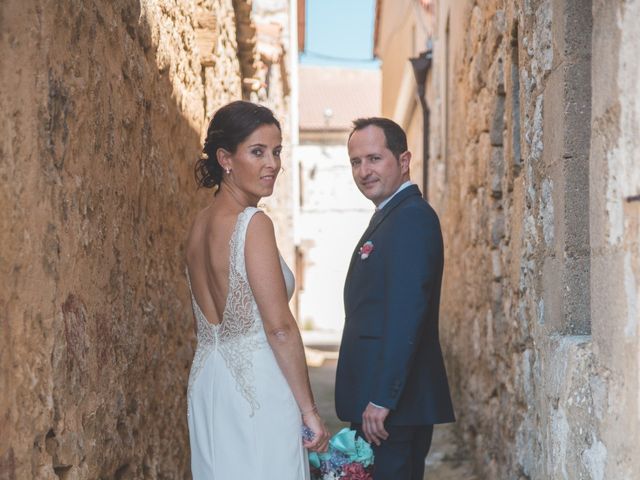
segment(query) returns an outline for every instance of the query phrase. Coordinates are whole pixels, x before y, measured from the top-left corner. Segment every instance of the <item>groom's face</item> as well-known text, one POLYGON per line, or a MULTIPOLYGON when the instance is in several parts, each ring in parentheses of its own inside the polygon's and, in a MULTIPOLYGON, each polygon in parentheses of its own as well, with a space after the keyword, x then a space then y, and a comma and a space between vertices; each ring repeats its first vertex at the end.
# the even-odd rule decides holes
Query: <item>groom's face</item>
POLYGON ((352 168, 352 175, 357 186, 364 196, 373 202, 376 206, 394 193, 404 181, 409 180, 409 168, 410 152, 404 152, 398 159, 387 147, 384 132, 381 128, 374 125, 370 125, 353 133, 348 143, 348 150, 352 168))

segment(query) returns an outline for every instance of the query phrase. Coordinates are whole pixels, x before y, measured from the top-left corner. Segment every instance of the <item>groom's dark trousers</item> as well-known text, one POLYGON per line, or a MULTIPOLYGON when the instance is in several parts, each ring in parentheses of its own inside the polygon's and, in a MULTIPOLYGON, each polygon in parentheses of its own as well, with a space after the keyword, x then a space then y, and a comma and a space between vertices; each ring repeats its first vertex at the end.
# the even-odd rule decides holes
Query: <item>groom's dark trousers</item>
MULTIPOLYGON (((433 425, 427 426, 386 426, 389 437, 380 448, 372 445, 374 453, 374 478, 378 480, 385 479, 396 479, 423 480, 425 467, 425 459, 431 445, 433 430, 433 425)), ((351 424, 351 428, 355 430, 363 438, 362 424, 351 424)))
POLYGON ((398 192, 381 211, 377 213, 355 248, 347 275, 344 292, 345 322, 337 369, 335 398, 338 417, 358 428, 362 422, 362 415, 369 402, 390 409, 384 424, 390 437, 375 448, 374 480, 421 480, 425 457, 430 445, 433 425, 455 421, 438 334, 438 319, 443 263, 443 242, 438 216, 422 198, 418 186, 412 185, 398 192), (372 247, 368 255, 361 255, 360 249, 368 241, 372 247))

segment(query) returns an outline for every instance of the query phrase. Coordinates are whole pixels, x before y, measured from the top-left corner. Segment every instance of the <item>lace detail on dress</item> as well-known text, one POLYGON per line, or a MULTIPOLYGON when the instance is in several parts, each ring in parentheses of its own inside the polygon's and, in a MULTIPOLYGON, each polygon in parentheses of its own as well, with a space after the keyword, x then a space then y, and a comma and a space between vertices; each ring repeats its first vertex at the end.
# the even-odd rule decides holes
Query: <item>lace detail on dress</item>
POLYGON ((259 208, 249 207, 240 213, 230 240, 229 282, 228 293, 221 323, 217 325, 210 323, 205 317, 196 301, 192 291, 188 271, 187 276, 192 298, 192 305, 196 319, 198 341, 189 378, 188 395, 208 356, 217 348, 236 382, 236 388, 251 406, 251 416, 260 406, 256 398, 251 357, 253 351, 268 345, 256 303, 247 279, 244 252, 246 233, 249 221, 259 208))

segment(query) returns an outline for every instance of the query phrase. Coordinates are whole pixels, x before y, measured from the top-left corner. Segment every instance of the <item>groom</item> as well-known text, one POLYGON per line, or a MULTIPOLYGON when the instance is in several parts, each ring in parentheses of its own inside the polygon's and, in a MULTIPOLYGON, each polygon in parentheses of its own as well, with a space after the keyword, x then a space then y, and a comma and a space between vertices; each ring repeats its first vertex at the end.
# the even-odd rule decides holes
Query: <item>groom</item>
POLYGON ((345 322, 337 369, 335 399, 338 418, 352 423, 352 427, 374 445, 376 480, 423 480, 425 458, 430 447, 434 424, 455 421, 438 335, 438 315, 443 264, 443 243, 438 217, 432 208, 422 198, 418 187, 410 182, 409 171, 410 157, 405 134, 399 125, 386 118, 365 118, 356 120, 348 141, 348 149, 354 180, 361 193, 375 204, 376 212, 353 253, 344 288, 345 322))

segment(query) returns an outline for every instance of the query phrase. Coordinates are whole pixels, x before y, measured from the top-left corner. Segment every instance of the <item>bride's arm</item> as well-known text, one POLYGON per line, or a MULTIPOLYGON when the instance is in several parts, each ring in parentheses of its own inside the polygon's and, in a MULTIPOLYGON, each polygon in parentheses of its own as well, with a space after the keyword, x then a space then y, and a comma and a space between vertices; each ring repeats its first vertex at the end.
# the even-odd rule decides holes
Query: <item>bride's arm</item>
POLYGON ((289 307, 285 283, 281 268, 272 222, 267 215, 260 213, 254 215, 248 226, 245 244, 245 262, 249 283, 262 318, 267 338, 279 365, 290 387, 302 414, 304 423, 315 432, 313 441, 304 443, 308 448, 320 450, 326 449, 329 434, 317 413, 310 385, 302 341, 298 327, 289 307))

